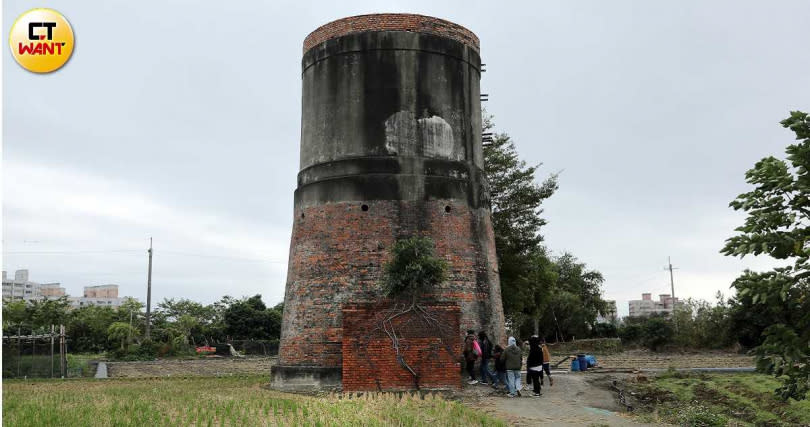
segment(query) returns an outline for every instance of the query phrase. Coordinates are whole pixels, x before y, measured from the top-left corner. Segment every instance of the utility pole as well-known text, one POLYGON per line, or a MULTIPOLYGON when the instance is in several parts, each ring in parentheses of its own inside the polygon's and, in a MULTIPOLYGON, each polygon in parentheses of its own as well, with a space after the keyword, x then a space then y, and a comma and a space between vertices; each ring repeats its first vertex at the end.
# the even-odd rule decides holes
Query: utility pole
POLYGON ((133 318, 133 312, 130 308, 130 317, 128 333, 127 341, 127 345, 132 342, 131 341, 132 324, 133 318))
POLYGON ((54 348, 55 340, 54 342, 55 330, 55 326, 51 324, 51 333, 50 337, 51 341, 51 349, 50 347, 51 353, 50 363, 51 367, 51 378, 55 377, 54 376, 54 348))
POLYGON ((60 370, 61 378, 64 379, 67 374, 67 365, 66 356, 67 352, 65 334, 65 330, 64 325, 60 325, 60 370))
POLYGON ((674 284, 673 271, 673 267, 671 263, 671 259, 672 258, 668 257, 668 269, 670 273, 671 285, 671 295, 673 303, 673 308, 674 310, 675 301, 674 284))
POLYGON ((671 263, 671 259, 668 255, 668 267, 665 269, 668 269, 670 274, 671 290, 672 314, 672 318, 674 326, 676 333, 678 330, 678 325, 675 314, 676 306, 674 288, 674 280, 673 271, 674 269, 671 263))
POLYGON ((147 291, 146 313, 145 320, 146 323, 145 328, 145 339, 150 341, 151 317, 151 287, 152 265, 152 239, 150 236, 150 246, 148 250, 148 268, 147 291))

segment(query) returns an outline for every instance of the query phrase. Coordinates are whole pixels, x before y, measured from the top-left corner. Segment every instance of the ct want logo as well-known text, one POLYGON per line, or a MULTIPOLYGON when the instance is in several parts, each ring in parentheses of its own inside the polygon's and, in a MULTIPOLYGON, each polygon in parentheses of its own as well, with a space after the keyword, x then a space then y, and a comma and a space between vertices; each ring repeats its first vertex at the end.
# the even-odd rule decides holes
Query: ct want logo
POLYGON ((9 37, 9 42, 13 57, 23 68, 36 73, 49 73, 62 67, 70 59, 74 46, 74 36, 72 28, 63 15, 53 9, 40 8, 30 10, 21 15, 12 25, 9 37))

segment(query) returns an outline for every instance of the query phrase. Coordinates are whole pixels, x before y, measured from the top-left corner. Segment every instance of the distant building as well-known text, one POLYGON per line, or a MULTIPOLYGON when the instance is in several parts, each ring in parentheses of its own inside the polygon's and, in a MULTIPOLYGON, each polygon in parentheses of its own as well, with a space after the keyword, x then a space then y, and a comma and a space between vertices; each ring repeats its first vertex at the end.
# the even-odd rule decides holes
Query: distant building
POLYGON ((60 283, 37 283, 29 280, 29 271, 25 269, 15 271, 14 279, 8 278, 6 270, 2 272, 2 300, 20 300, 29 301, 58 298, 68 296, 68 300, 74 308, 92 305, 105 306, 118 308, 126 298, 118 298, 118 285, 110 284, 84 287, 83 297, 71 297, 66 294, 65 288, 60 286, 60 283))
POLYGON ((679 298, 674 298, 669 294, 660 294, 658 301, 652 300, 652 293, 642 293, 642 300, 633 300, 629 301, 629 316, 633 317, 644 316, 648 316, 654 314, 671 314, 675 306, 676 305, 680 305, 684 304, 677 299, 679 298))
POLYGON ((89 298, 118 298, 118 285, 109 284, 107 285, 88 286, 84 287, 84 297, 89 298))
POLYGON ((45 284, 40 284, 39 289, 41 296, 47 298, 57 298, 61 297, 66 296, 65 288, 61 287, 59 283, 47 283, 45 284))
POLYGON ((10 300, 26 300, 55 299, 66 295, 65 288, 61 287, 59 283, 43 283, 33 282, 29 280, 29 271, 26 269, 16 270, 13 279, 8 278, 6 270, 2 272, 2 298, 10 300))
POLYGON ((605 313, 602 313, 597 316, 597 323, 615 323, 617 320, 617 306, 615 300, 606 300, 607 306, 605 313))
POLYGON ((84 287, 84 293, 82 297, 71 297, 69 299, 73 307, 80 307, 92 305, 115 307, 115 308, 119 307, 124 299, 118 297, 118 285, 110 284, 105 285, 89 286, 84 287))

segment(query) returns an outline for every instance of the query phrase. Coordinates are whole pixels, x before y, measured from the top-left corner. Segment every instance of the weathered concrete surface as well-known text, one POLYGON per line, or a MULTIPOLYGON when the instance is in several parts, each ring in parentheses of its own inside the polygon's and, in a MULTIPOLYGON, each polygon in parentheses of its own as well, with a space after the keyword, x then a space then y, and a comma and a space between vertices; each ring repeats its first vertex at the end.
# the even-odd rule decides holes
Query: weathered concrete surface
POLYGON ((340 367, 298 366, 282 366, 274 365, 271 369, 271 387, 291 392, 306 392, 316 390, 340 390, 342 383, 342 371, 340 367))

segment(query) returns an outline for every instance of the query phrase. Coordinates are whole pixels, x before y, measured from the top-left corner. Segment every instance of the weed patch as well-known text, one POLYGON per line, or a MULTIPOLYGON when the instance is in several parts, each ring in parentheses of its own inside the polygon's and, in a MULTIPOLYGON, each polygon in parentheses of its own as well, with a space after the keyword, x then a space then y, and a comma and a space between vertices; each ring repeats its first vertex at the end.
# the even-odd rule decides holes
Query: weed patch
POLYGON ((641 384, 629 380, 625 384, 637 403, 637 413, 643 420, 651 422, 706 426, 723 425, 766 425, 770 426, 791 425, 810 425, 810 401, 780 400, 774 397, 773 390, 779 381, 767 375, 755 374, 705 374, 693 375, 668 372, 641 384))

